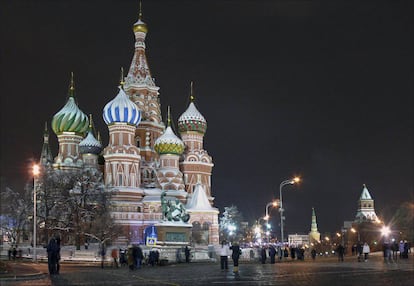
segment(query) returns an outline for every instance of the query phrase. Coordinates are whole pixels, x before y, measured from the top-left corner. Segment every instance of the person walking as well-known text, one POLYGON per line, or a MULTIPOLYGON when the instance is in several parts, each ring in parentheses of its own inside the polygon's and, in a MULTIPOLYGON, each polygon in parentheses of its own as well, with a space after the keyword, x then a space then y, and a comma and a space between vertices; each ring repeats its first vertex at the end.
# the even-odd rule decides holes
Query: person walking
POLYGON ((383 246, 383 252, 384 262, 387 263, 391 261, 391 247, 389 241, 384 241, 383 246))
POLYGON ((358 259, 358 262, 361 262, 362 261, 363 247, 362 243, 360 242, 359 241, 356 247, 357 254, 358 256, 357 255, 358 259))
POLYGON ((117 268, 119 268, 118 259, 118 250, 117 248, 113 248, 111 252, 111 256, 113 259, 113 266, 117 268))
POLYGON ((49 242, 47 246, 48 264, 48 270, 50 275, 52 275, 56 274, 57 254, 58 253, 56 239, 53 237, 52 237, 49 242))
POLYGON ((60 236, 56 236, 57 251, 56 258, 56 274, 59 274, 60 270, 60 266, 61 254, 60 255, 61 247, 61 241, 60 236))
POLYGON ((127 252, 127 258, 128 266, 130 270, 134 270, 134 264, 135 264, 134 260, 133 251, 133 247, 131 246, 129 246, 127 252))
POLYGON ((311 251, 311 256, 313 261, 315 261, 316 255, 316 251, 314 247, 311 251))
POLYGON ((239 259, 242 252, 238 244, 239 243, 234 243, 230 248, 231 251, 232 249, 232 257, 234 268, 233 266, 233 271, 234 273, 238 273, 238 269, 239 259))
POLYGON ((345 249, 344 246, 341 245, 343 244, 339 244, 337 248, 338 257, 338 261, 343 262, 344 260, 344 253, 345 249))
POLYGON ((132 249, 132 253, 134 264, 134 269, 140 269, 142 264, 143 254, 141 247, 138 245, 134 245, 132 249))
POLYGON ((404 248, 404 242, 401 240, 399 244, 399 255, 400 259, 403 258, 404 248))
POLYGON ((261 263, 264 264, 266 263, 267 253, 266 255, 266 250, 265 246, 262 246, 261 253, 261 263))
POLYGON ((228 256, 230 255, 230 251, 228 243, 225 241, 223 241, 219 250, 220 260, 221 270, 228 270, 228 256))
POLYGON ((363 246, 364 261, 367 262, 369 253, 370 253, 370 248, 368 244, 368 243, 365 242, 363 246))
POLYGON ((102 242, 100 246, 100 250, 101 262, 101 267, 103 270, 104 266, 104 262, 106 257, 106 248, 104 242, 102 242))
POLYGON ((190 261, 190 251, 191 251, 187 245, 185 248, 185 257, 186 263, 189 263, 190 261))
POLYGON ((275 264, 276 249, 275 248, 273 245, 269 245, 269 252, 270 262, 271 264, 275 264))

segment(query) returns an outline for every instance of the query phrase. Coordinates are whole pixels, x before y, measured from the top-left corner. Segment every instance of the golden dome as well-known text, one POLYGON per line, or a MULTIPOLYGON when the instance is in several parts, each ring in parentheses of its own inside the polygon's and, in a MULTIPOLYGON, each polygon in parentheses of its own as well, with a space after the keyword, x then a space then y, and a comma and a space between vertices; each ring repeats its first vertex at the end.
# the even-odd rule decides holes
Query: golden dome
POLYGON ((138 21, 133 25, 133 29, 134 33, 139 32, 147 33, 148 32, 148 28, 146 24, 142 20, 142 3, 140 2, 139 12, 138 21))
POLYGON ((147 33, 148 32, 148 28, 146 24, 147 23, 145 23, 139 18, 137 22, 133 25, 133 29, 134 33, 139 32, 147 33))

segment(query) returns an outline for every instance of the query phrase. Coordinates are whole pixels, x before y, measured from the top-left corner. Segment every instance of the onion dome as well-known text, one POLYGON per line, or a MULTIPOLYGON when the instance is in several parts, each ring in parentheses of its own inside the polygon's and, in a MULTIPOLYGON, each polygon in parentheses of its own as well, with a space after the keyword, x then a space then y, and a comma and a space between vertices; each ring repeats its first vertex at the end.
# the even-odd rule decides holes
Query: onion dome
POLYGON ((141 119, 141 112, 138 108, 136 104, 131 101, 125 93, 122 87, 122 82, 120 87, 119 85, 119 92, 117 96, 113 100, 106 104, 103 111, 103 118, 107 125, 109 125, 118 122, 138 126, 141 119))
POLYGON ((142 16, 141 1, 140 4, 140 9, 138 21, 135 24, 134 22, 133 29, 134 33, 139 32, 147 33, 148 32, 148 28, 146 24, 142 20, 142 16))
POLYGON ((204 134, 206 131, 207 127, 207 123, 205 119, 201 113, 199 112, 195 106, 194 102, 194 98, 192 90, 193 83, 191 81, 191 87, 190 104, 185 112, 179 117, 178 124, 178 128, 180 133, 188 132, 189 131, 193 131, 198 132, 204 134))
POLYGON ((81 154, 89 154, 87 153, 99 155, 98 154, 102 151, 102 144, 95 138, 93 134, 92 121, 92 115, 90 115, 89 122, 90 122, 87 136, 79 143, 79 149, 81 154))
POLYGON ((68 95, 70 95, 64 107, 58 112, 53 116, 52 123, 52 127, 53 131, 57 134, 64 132, 74 132, 80 134, 84 133, 87 129, 89 124, 87 116, 79 109, 75 101, 74 94, 75 92, 73 76, 73 72, 71 75, 71 82, 68 95))
POLYGON ((169 108, 168 109, 168 125, 163 135, 161 136, 155 141, 154 148, 157 153, 161 155, 164 154, 168 154, 181 155, 184 151, 184 144, 174 133, 171 127, 171 122, 169 108))

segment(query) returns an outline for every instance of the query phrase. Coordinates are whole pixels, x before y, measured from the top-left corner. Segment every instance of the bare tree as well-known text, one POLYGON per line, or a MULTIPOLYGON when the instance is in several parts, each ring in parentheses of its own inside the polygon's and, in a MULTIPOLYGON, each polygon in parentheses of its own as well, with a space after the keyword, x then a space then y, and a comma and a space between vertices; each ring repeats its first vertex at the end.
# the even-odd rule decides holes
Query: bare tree
POLYGON ((104 189, 102 174, 100 171, 93 169, 83 169, 79 171, 64 171, 54 170, 49 173, 45 172, 41 188, 42 197, 41 200, 42 217, 45 225, 45 235, 47 239, 49 232, 64 231, 69 235, 70 241, 75 244, 77 249, 80 249, 81 242, 86 240, 89 237, 101 241, 114 238, 118 232, 110 213, 111 198, 112 194, 104 189))
POLYGON ((31 190, 28 184, 23 192, 15 191, 8 187, 2 188, 0 194, 2 202, 0 205, 0 226, 2 230, 3 235, 7 235, 10 242, 13 243, 17 243, 21 241, 21 237, 30 225, 29 218, 32 213, 31 190))

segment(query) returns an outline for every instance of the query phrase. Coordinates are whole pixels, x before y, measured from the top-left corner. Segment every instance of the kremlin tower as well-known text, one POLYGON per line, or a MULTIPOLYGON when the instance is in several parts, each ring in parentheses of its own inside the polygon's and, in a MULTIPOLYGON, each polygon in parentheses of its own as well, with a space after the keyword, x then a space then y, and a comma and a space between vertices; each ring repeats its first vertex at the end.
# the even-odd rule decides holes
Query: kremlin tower
POLYGON ((375 212, 374 205, 374 201, 371 196, 365 184, 364 183, 362 192, 360 197, 358 201, 358 208, 357 213, 355 218, 355 222, 359 223, 366 222, 374 222, 378 221, 378 218, 375 212))
POLYGON ((319 230, 318 232, 315 210, 316 209, 312 208, 312 217, 311 230, 309 233, 310 242, 319 242, 320 240, 320 235, 321 237, 319 230))

